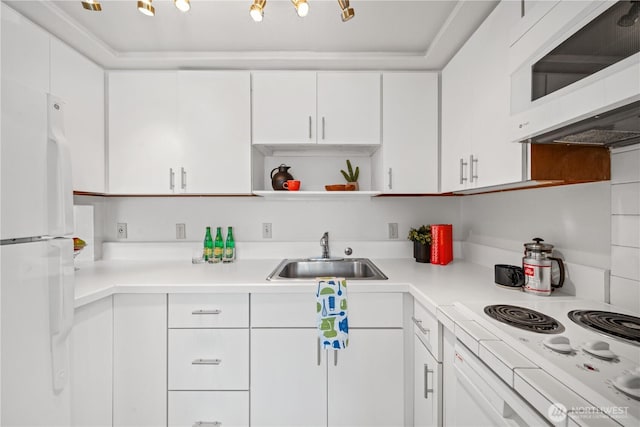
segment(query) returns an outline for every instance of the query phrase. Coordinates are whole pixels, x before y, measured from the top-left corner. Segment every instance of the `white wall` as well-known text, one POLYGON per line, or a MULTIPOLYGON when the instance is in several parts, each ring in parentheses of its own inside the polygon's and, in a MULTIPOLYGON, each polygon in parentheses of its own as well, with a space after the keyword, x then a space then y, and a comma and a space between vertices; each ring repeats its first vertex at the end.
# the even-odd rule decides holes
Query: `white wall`
MULTIPOLYGON (((318 241, 325 231, 329 231, 332 240, 388 240, 388 222, 397 222, 399 226, 399 240, 405 240, 410 227, 435 223, 450 223, 454 225, 454 239, 460 239, 460 197, 378 197, 364 200, 278 201, 257 197, 104 197, 104 241, 116 241, 116 223, 128 223, 128 242, 157 241, 167 242, 175 240, 175 223, 186 223, 187 241, 202 241, 206 226, 233 226, 236 241, 270 241, 262 238, 262 222, 272 222, 272 241, 318 241)), ((77 195, 75 203, 81 203, 83 197, 77 195)), ((89 204, 95 200, 85 200, 89 204)))
POLYGON ((610 196, 611 190, 609 182, 592 183, 523 190, 469 196, 462 198, 462 240, 493 246, 518 252, 524 252, 523 244, 535 237, 543 238, 546 242, 554 245, 558 252, 566 261, 606 269, 610 269, 610 196))
POLYGON ((640 145, 612 151, 611 208, 611 274, 610 293, 611 303, 640 313, 640 145))

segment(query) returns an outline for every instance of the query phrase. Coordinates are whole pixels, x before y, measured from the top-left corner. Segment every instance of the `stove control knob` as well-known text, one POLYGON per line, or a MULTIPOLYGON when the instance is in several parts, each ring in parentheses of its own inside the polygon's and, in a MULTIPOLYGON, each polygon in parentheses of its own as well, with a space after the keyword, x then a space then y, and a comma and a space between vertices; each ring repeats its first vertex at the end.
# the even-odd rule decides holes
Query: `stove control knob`
POLYGON ((595 340, 597 341, 590 341, 586 343, 583 348, 583 351, 596 357, 601 359, 608 360, 612 360, 616 358, 616 354, 609 350, 609 344, 603 341, 595 340))
POLYGON ((630 397, 635 399, 640 400, 640 373, 633 373, 629 374, 625 374, 615 379, 613 382, 614 387, 623 393, 630 397))
POLYGON ((573 350, 571 347, 569 338, 561 335, 557 335, 546 338, 543 342, 544 346, 556 352, 567 354, 572 352, 573 350))

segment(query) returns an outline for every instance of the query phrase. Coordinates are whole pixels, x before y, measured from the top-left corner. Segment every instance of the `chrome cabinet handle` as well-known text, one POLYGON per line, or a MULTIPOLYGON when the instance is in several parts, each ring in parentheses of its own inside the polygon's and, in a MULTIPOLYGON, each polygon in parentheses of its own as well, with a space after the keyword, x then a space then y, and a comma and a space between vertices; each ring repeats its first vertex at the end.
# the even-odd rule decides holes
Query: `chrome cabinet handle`
POLYGON ((412 316, 412 319, 415 325, 417 326, 421 333, 426 335, 430 333, 430 331, 429 329, 425 329, 422 325, 422 320, 415 318, 417 317, 412 316))
POLYGON ((186 190, 187 182, 186 180, 187 176, 186 169, 185 171, 184 167, 181 167, 181 188, 182 190, 186 190))
POLYGON ((338 362, 338 351, 336 350, 334 350, 334 366, 337 366, 338 362))
POLYGON ((174 190, 175 188, 175 174, 172 168, 170 168, 169 171, 170 179, 169 186, 170 190, 174 190))
POLYGON ((310 116, 308 117, 309 121, 309 139, 312 139, 312 116, 310 116))
POLYGON ((460 184, 464 184, 465 181, 467 181, 467 179, 464 175, 464 169, 467 165, 469 163, 464 162, 464 158, 460 158, 460 184))
POLYGON ((477 168, 478 158, 473 156, 474 155, 470 155, 470 182, 474 182, 474 178, 477 182, 478 177, 477 172, 477 168), (475 169, 474 167, 474 162, 476 165, 475 169))
POLYGON ((192 361, 192 365, 220 365, 222 361, 221 359, 196 359, 192 361))
POLYGON ((392 168, 389 168, 388 171, 388 176, 389 180, 388 187, 390 189, 392 189, 392 168))
POLYGON ((200 309, 201 310, 196 310, 192 311, 192 315, 216 315, 221 314, 221 310, 219 309, 208 310, 200 309))
POLYGON ((428 379, 429 373, 433 373, 433 370, 428 369, 428 364, 424 364, 424 398, 428 400, 428 394, 434 392, 433 388, 428 388, 428 379))
POLYGON ((324 141, 325 137, 325 118, 323 115, 322 120, 322 138, 324 141))
POLYGON ((194 427, 218 427, 222 426, 222 423, 218 421, 197 421, 191 426, 194 427))
POLYGON ((320 366, 321 364, 321 350, 320 337, 318 337, 317 342, 317 365, 320 366))

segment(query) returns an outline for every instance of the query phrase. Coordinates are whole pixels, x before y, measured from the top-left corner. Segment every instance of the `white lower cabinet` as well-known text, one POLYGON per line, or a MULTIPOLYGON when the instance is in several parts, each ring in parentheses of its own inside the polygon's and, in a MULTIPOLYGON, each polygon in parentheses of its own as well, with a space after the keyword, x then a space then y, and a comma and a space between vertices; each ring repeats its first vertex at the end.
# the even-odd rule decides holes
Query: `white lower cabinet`
POLYGON ((402 310, 402 294, 355 294, 349 297, 349 313, 350 325, 357 324, 358 328, 349 330, 349 346, 343 351, 320 350, 317 329, 307 323, 314 318, 315 297, 300 299, 300 295, 270 294, 252 296, 251 365, 251 425, 257 426, 404 426, 404 338, 401 326, 402 310), (309 311, 282 317, 275 323, 273 313, 285 313, 290 301, 308 303, 309 311), (367 328, 359 322, 375 318, 375 312, 389 319, 388 327, 380 326, 376 320, 370 320, 376 326, 367 328), (381 312, 381 301, 387 301, 381 312))
POLYGON ((161 426, 167 424, 167 294, 116 294, 114 298, 113 329, 113 426, 161 426))
POLYGON ((168 397, 168 427, 240 427, 249 425, 249 394, 246 390, 242 392, 236 391, 170 391, 168 397))
POLYGON ((417 335, 414 335, 414 426, 418 427, 437 426, 442 425, 440 393, 441 393, 442 366, 431 354, 417 335))
POLYGON ((71 375, 71 426, 112 426, 112 372, 113 356, 112 351, 113 329, 113 297, 107 297, 76 309, 74 315, 74 323, 72 332, 71 375))

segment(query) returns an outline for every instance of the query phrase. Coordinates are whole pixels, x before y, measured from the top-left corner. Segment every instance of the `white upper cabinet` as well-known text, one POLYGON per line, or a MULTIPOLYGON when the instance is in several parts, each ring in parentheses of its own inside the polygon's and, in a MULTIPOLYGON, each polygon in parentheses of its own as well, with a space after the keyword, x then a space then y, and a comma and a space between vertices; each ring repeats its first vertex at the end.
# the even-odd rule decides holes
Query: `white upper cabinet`
POLYGON ((318 115, 318 142, 326 144, 366 144, 371 145, 380 144, 381 102, 381 73, 369 72, 364 73, 356 72, 318 72, 317 79, 318 97, 317 101, 318 115))
POLYGON ((226 194, 251 193, 250 150, 250 74, 243 72, 183 71, 128 71, 109 73, 109 192, 115 194, 201 194, 205 193, 226 194))
POLYGON ((103 69, 57 39, 51 37, 51 93, 63 99, 65 103, 65 134, 71 150, 73 189, 79 191, 98 193, 105 193, 104 118, 104 74, 103 69))
POLYGON ((508 125, 510 120, 510 78, 508 69, 509 41, 505 35, 512 23, 520 17, 520 3, 507 1, 499 4, 442 72, 442 142, 441 191, 446 192, 491 186, 522 181, 522 145, 511 142, 508 125))
POLYGON ((350 144, 380 145, 381 101, 381 73, 369 72, 315 72, 281 71, 273 72, 265 71, 252 73, 252 144, 265 144, 269 145, 318 143, 336 145, 350 144))
POLYGON ((205 193, 238 194, 251 192, 250 72, 202 71, 178 71, 178 129, 183 157, 179 181, 183 191, 189 193, 205 193))
POLYGON ((175 72, 139 71, 109 72, 109 103, 108 107, 109 133, 109 192, 115 194, 173 194, 175 187, 176 160, 180 154, 176 120, 177 100, 177 77, 175 72))
POLYGON ((252 103, 252 127, 254 144, 289 144, 316 143, 316 73, 311 71, 291 72, 267 72, 254 72, 251 77, 252 103))
POLYGON ((438 193, 438 130, 439 126, 438 103, 438 73, 392 72, 383 74, 382 133, 382 169, 380 175, 383 182, 380 188, 385 193, 407 194, 416 193, 438 193))

